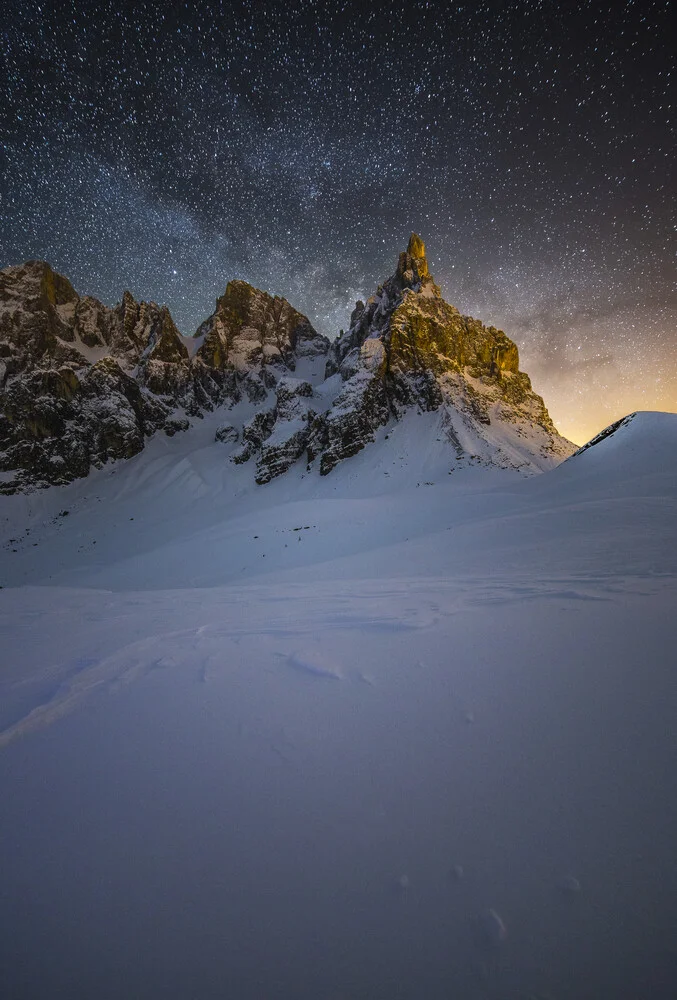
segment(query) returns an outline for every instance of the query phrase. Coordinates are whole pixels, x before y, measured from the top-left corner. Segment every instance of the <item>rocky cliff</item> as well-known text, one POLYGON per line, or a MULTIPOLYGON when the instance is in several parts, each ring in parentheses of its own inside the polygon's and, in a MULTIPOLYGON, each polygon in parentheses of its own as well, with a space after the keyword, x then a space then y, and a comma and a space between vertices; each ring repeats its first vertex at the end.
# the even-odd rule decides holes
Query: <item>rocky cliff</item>
POLYGON ((429 271, 424 244, 419 235, 411 234, 407 250, 399 255, 396 271, 365 304, 359 300, 351 317, 350 328, 331 345, 326 376, 341 375, 341 386, 333 405, 316 425, 310 451, 319 455, 323 474, 370 442, 379 426, 402 416, 410 408, 441 411, 443 430, 458 460, 472 456, 498 464, 538 472, 570 456, 575 447, 558 434, 540 396, 533 392, 528 374, 519 371, 518 348, 503 332, 462 314, 444 300, 429 271))
POLYGON ((90 296, 79 296, 69 281, 40 260, 0 271, 0 492, 65 483, 112 459, 128 458, 139 452, 150 435, 161 429, 170 435, 189 428, 190 420, 218 407, 232 407, 244 398, 263 405, 283 374, 291 374, 299 357, 327 353, 329 342, 283 298, 273 297, 241 281, 230 282, 215 311, 191 339, 180 336, 167 307, 136 301, 128 291, 112 310, 90 296))
POLYGON ((38 260, 0 271, 0 493, 69 482, 110 460, 132 457, 158 429, 171 436, 217 408, 229 416, 215 428, 223 458, 238 466, 252 461, 256 482, 264 484, 301 459, 325 474, 373 441, 379 428, 412 412, 439 411, 441 431, 450 446, 450 461, 479 460, 534 472, 559 462, 575 449, 555 431, 541 397, 533 392, 528 376, 519 370, 518 348, 503 332, 462 315, 444 300, 429 271, 423 240, 412 233, 407 250, 399 255, 396 270, 366 303, 357 302, 348 330, 331 343, 282 297, 274 297, 242 281, 229 282, 214 311, 191 339, 180 335, 166 306, 136 301, 128 291, 113 309, 88 296, 79 296, 69 281, 38 260), (321 361, 325 376, 313 379, 298 369, 321 361))

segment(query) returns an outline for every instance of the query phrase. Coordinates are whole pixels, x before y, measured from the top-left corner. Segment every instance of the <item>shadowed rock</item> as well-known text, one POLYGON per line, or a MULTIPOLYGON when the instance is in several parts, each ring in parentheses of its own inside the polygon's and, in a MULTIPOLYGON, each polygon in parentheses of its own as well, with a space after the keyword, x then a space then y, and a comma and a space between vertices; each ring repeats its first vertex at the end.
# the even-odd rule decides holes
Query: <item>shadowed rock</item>
MULTIPOLYGON (((161 428, 170 436, 190 425, 181 411, 193 417, 220 405, 231 406, 243 397, 263 406, 282 373, 294 370, 297 358, 326 353, 329 342, 283 298, 269 296, 243 281, 230 282, 213 315, 198 329, 199 348, 191 359, 190 341, 180 335, 167 308, 151 302, 137 302, 128 290, 112 309, 90 296, 79 296, 69 281, 40 260, 0 271, 0 464, 2 493, 67 482, 112 459, 129 457, 142 449, 147 437, 161 428)), ((263 463, 259 474, 270 479, 305 449, 308 431, 288 436, 263 463)), ((249 441, 244 437, 247 457, 261 447, 262 437, 249 441)))

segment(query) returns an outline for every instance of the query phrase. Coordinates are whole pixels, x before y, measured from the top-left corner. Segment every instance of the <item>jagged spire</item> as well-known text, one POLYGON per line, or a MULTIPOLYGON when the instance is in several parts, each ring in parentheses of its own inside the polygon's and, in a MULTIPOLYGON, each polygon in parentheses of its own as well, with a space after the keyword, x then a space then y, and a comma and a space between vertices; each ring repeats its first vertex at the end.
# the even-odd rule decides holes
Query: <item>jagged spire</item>
POLYGON ((425 251, 425 244, 421 237, 413 231, 410 236, 407 251, 412 257, 425 259, 426 254, 425 251))
POLYGON ((400 254, 398 264, 397 275, 407 286, 423 281, 432 281, 427 262, 424 242, 418 234, 412 232, 409 239, 407 250, 400 254))
POLYGON ((407 253, 416 263, 418 274, 420 279, 430 277, 426 256, 425 243, 418 234, 412 232, 409 241, 407 249, 407 253))

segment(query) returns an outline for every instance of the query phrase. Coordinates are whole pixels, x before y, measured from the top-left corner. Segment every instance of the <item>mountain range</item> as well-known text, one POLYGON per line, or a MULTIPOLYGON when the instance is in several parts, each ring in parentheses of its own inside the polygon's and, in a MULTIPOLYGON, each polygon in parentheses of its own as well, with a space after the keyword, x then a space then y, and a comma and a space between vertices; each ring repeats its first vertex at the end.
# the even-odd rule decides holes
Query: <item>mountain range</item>
POLYGON ((191 338, 180 335, 166 306, 136 301, 128 291, 113 309, 75 291, 70 281, 39 260, 0 271, 0 491, 8 493, 69 482, 114 459, 129 458, 139 453, 153 434, 186 431, 211 411, 224 413, 214 435, 223 445, 223 461, 252 464, 255 481, 263 485, 301 461, 324 475, 374 441, 377 434, 410 412, 437 412, 437 436, 447 445, 450 470, 474 461, 530 473, 550 469, 576 449, 555 430, 542 398, 533 391, 528 375, 519 369, 518 347, 501 331, 464 315, 444 300, 429 271, 424 242, 413 232, 406 251, 400 253, 395 271, 366 302, 357 301, 348 329, 331 342, 286 300, 238 280, 230 281, 214 310, 191 338))

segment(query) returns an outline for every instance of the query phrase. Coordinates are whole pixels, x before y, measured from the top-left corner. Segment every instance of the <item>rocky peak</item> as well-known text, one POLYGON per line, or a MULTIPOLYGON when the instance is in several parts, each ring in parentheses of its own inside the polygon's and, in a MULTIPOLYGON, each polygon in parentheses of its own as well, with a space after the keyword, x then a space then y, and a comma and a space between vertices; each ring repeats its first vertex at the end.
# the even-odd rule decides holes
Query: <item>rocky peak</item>
POLYGON ((407 287, 420 291, 424 283, 429 286, 433 294, 440 295, 440 290, 434 283, 429 271, 424 241, 417 234, 412 232, 409 241, 407 250, 400 253, 395 278, 398 279, 402 288, 407 287))
POLYGON ((159 311, 158 320, 151 332, 148 348, 148 358, 154 360, 172 363, 180 363, 187 362, 189 358, 189 353, 174 323, 169 310, 166 306, 162 306, 159 311))
POLYGON ((354 368, 357 361, 355 353, 367 340, 376 337, 382 340, 386 354, 386 367, 390 373, 410 373, 428 371, 438 374, 471 366, 474 374, 499 375, 504 371, 518 372, 518 351, 516 345, 501 331, 492 326, 486 327, 478 320, 462 316, 456 308, 444 300, 429 271, 424 242, 417 234, 412 233, 406 251, 400 253, 395 274, 378 287, 377 291, 366 303, 358 302, 352 316, 349 330, 333 343, 328 364, 328 374, 340 370, 347 372, 354 368))
POLYGON ((489 436, 486 429, 494 423, 519 422, 529 424, 542 439, 540 460, 527 456, 525 462, 532 469, 569 455, 571 444, 558 436, 541 398, 533 392, 528 375, 519 371, 518 347, 500 330, 464 315, 444 300, 429 271, 424 241, 412 232, 406 251, 400 253, 395 274, 384 282, 365 304, 358 301, 349 329, 333 343, 327 365, 327 377, 339 372, 345 382, 324 422, 318 437, 322 468, 325 472, 372 440, 377 427, 403 415, 408 407, 444 411, 448 437, 458 452, 480 453, 489 436))
MULTIPOLYGON (((7 492, 37 484, 64 483, 111 458, 128 457, 143 448, 145 437, 162 427, 169 435, 189 427, 189 418, 221 406, 230 407, 244 399, 262 407, 282 375, 294 371, 298 358, 326 354, 329 344, 285 298, 269 295, 242 281, 230 281, 213 314, 195 334, 203 340, 193 358, 167 307, 135 299, 128 290, 117 305, 111 309, 91 296, 79 296, 69 281, 40 260, 0 271, 0 490, 7 492)), ((311 410, 303 402, 293 420, 282 384, 278 406, 273 411, 281 426, 267 453, 271 466, 280 471, 303 450, 311 410)))
POLYGON ((425 249, 425 244, 421 237, 413 231, 410 236, 406 252, 418 262, 421 262, 422 266, 419 266, 419 273, 423 276, 428 274, 428 268, 425 249))
POLYGON ((68 280, 52 270, 47 262, 31 260, 21 265, 8 268, 0 272, 0 356, 5 367, 5 376, 22 370, 37 360, 56 355, 62 360, 69 353, 65 343, 72 339, 71 325, 78 299, 77 294, 68 280))
POLYGON ((241 372, 266 364, 294 368, 294 355, 326 353, 330 342, 315 331, 307 318, 292 307, 285 298, 268 294, 241 280, 229 281, 224 295, 217 299, 215 312, 201 325, 195 336, 203 339, 197 354, 204 363, 215 369, 233 369, 241 372))
POLYGON ((168 311, 151 302, 137 302, 129 292, 125 292, 120 303, 111 309, 92 296, 79 296, 67 278, 57 273, 45 261, 29 261, 22 265, 0 270, 0 355, 4 360, 5 378, 36 367, 57 367, 66 363, 76 367, 92 363, 107 354, 117 357, 127 369, 134 367, 150 344, 154 344, 168 321, 168 311))
POLYGON ((30 260, 21 265, 7 268, 0 272, 0 303, 7 304, 14 302, 16 307, 25 302, 31 302, 43 309, 67 305, 76 301, 79 297, 68 279, 54 271, 46 261, 30 260))

